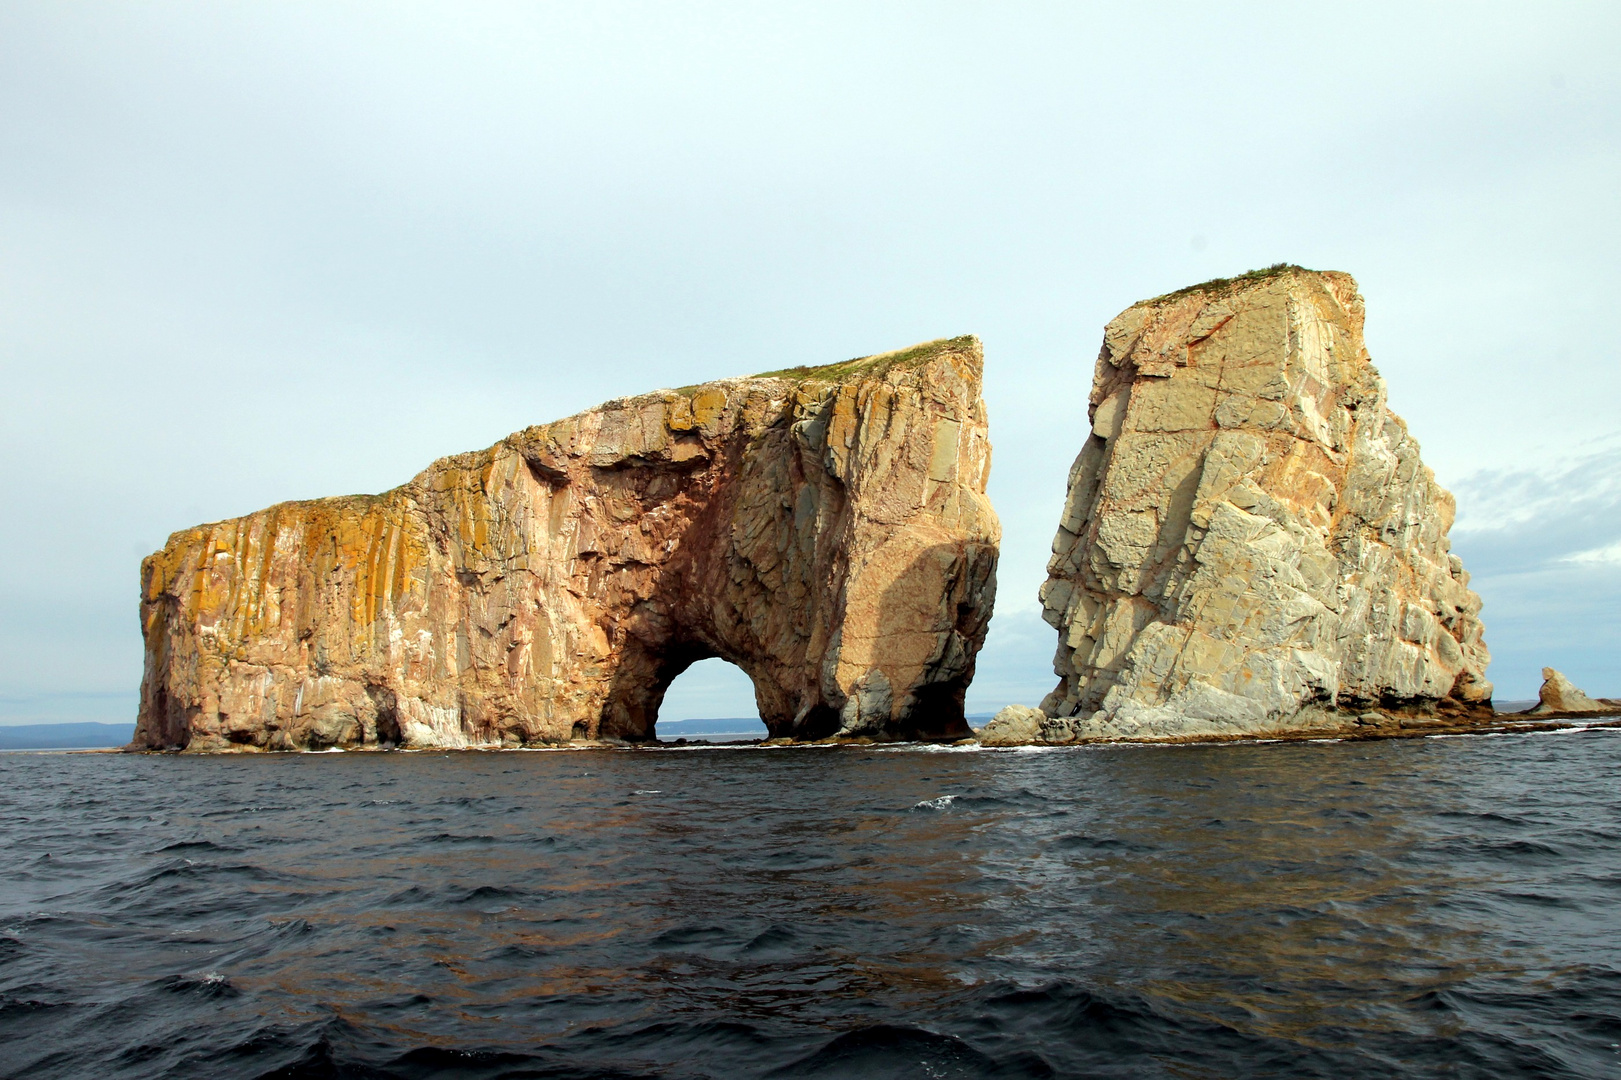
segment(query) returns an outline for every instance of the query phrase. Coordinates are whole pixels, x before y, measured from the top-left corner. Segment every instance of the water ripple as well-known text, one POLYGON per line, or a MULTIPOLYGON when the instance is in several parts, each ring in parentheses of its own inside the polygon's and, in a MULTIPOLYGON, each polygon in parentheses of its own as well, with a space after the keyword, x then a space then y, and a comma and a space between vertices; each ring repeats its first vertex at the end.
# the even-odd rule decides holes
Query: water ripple
POLYGON ((908 748, 503 754, 286 755, 214 759, 93 755, 0 755, 0 1077, 316 1077, 1610 1077, 1621 1075, 1621 802, 1614 797, 1621 743, 1598 732, 1557 737, 989 752, 908 748))

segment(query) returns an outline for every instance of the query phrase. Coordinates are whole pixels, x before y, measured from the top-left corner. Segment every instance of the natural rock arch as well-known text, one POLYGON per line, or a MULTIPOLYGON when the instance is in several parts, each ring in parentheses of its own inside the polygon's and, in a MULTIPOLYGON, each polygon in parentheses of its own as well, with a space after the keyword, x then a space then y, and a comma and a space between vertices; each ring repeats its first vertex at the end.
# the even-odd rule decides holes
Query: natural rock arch
POLYGON ((663 739, 689 734, 710 734, 717 732, 740 735, 747 733, 768 734, 759 718, 753 680, 737 665, 716 656, 694 661, 670 681, 658 706, 656 736, 663 739), (716 724, 731 725, 709 731, 716 724))
POLYGON ((384 494, 283 504, 249 516, 181 532, 143 563, 142 615, 147 657, 136 745, 210 750, 402 743, 411 746, 509 745, 650 737, 665 689, 691 662, 716 655, 741 667, 753 681, 761 717, 774 736, 948 737, 968 734, 961 705, 992 608, 999 527, 984 493, 989 464, 978 340, 962 337, 839 364, 648 394, 515 434, 488 450, 441 460, 406 485, 384 494))

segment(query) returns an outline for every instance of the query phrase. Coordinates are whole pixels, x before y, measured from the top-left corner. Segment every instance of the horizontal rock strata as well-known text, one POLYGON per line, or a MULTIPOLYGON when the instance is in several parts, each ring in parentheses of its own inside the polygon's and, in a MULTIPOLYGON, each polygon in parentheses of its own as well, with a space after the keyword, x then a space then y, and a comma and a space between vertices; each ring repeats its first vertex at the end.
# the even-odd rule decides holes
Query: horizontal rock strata
POLYGON ((135 747, 201 750, 397 745, 408 747, 512 746, 651 737, 665 689, 692 662, 716 655, 739 665, 752 679, 762 720, 777 738, 966 736, 962 702, 992 609, 999 526, 984 493, 990 461, 977 339, 959 338, 822 368, 798 369, 619 400, 571 418, 519 432, 486 450, 440 460, 405 485, 383 494, 297 502, 178 533, 142 564, 142 621, 147 653, 135 747))
POLYGON ((1054 668, 1062 681, 1043 703, 1042 741, 1242 735, 1492 717, 1479 600, 1448 540, 1454 500, 1435 483, 1404 423, 1386 407, 1386 386, 1370 361, 1363 339, 1364 304, 1349 275, 1281 267, 1136 304, 1109 323, 1092 384, 1085 444, 1070 472, 1068 494, 1042 595, 1045 616, 1061 635, 1054 668))

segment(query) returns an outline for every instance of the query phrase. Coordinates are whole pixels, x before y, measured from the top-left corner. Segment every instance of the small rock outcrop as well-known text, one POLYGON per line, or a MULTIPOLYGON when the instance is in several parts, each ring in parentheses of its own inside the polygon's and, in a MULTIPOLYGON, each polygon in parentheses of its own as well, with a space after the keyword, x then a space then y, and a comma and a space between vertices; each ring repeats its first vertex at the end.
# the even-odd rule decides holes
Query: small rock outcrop
POLYGON ((1569 681, 1562 673, 1550 667, 1546 667, 1541 670, 1544 681, 1539 691, 1539 703, 1529 711, 1533 714, 1595 712, 1616 712, 1615 706, 1591 698, 1569 681))
POLYGON ((826 367, 785 371, 630 398, 510 436, 489 449, 440 460, 407 484, 383 494, 291 503, 178 533, 141 565, 145 668, 134 747, 184 750, 506 746, 652 738, 664 690, 691 662, 718 655, 751 676, 761 717, 774 737, 964 737, 963 700, 992 609, 999 526, 984 492, 990 463, 977 339, 955 338, 826 367))
POLYGON ((1053 723, 1040 709, 1015 704, 1006 706, 995 714, 992 720, 975 732, 978 742, 986 746, 1020 746, 1044 741, 1042 728, 1053 723))
POLYGON ((1055 668, 1062 681, 1041 707, 1054 721, 1042 739, 1218 737, 1357 725, 1359 716, 1480 718, 1491 717, 1479 599, 1448 542, 1454 500, 1435 483, 1404 423, 1386 407, 1386 389, 1363 344, 1363 300, 1350 276, 1281 266, 1135 304, 1109 323, 1093 380, 1084 446, 1070 471, 1067 499, 1041 596, 1047 621, 1060 632, 1055 668))

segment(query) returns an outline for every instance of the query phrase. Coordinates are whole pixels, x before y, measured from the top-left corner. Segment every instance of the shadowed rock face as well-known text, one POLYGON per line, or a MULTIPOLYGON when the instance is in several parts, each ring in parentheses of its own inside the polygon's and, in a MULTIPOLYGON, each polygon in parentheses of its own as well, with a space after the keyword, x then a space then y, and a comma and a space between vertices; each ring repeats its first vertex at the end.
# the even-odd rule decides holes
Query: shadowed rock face
POLYGON ((1402 421, 1386 408, 1386 389, 1363 344, 1363 302, 1350 276, 1285 268, 1200 287, 1135 305, 1108 324, 1090 395, 1090 434, 1070 473, 1069 492, 1042 595, 1046 618, 1061 633, 1055 668, 1062 681, 1043 703, 1043 739, 1210 736, 1349 724, 1373 708, 1411 715, 1491 716, 1479 599, 1447 541, 1455 504, 1436 483, 1402 421))
POLYGON ((643 395, 514 434, 488 450, 446 458, 390 493, 291 503, 178 533, 142 564, 145 670, 135 746, 211 750, 371 744, 450 747, 650 738, 666 687, 692 662, 719 655, 751 676, 761 716, 773 736, 953 737, 968 734, 962 702, 992 609, 999 526, 984 492, 990 463, 977 339, 958 338, 855 361, 643 395))

